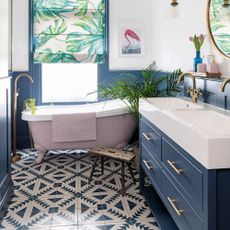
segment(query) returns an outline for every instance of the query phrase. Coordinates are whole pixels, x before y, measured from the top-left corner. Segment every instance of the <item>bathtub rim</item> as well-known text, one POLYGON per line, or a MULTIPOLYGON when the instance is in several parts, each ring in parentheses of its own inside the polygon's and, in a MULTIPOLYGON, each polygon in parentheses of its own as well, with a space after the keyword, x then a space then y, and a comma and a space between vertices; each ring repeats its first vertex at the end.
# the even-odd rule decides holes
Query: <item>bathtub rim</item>
MULTIPOLYGON (((74 107, 78 108, 79 107, 83 108, 87 106, 95 106, 95 104, 99 105, 105 105, 106 108, 106 103, 110 104, 109 105, 109 106, 116 105, 117 107, 113 109, 111 108, 105 110, 97 111, 93 111, 91 112, 95 112, 97 118, 107 117, 121 115, 130 114, 130 110, 129 109, 125 103, 119 99, 114 99, 116 100, 110 100, 99 102, 92 103, 88 104, 74 105, 48 105, 36 106, 36 107, 39 111, 39 108, 46 109, 55 108, 53 107, 57 108, 62 109, 60 108, 74 107)), ((52 115, 56 114, 58 113, 40 114, 31 114, 31 111, 25 111, 25 110, 21 112, 21 119, 25 121, 31 122, 36 121, 52 121, 52 115)), ((69 112, 67 113, 59 113, 62 114, 73 114, 76 112, 69 112)), ((89 113, 84 111, 80 113, 89 113)))

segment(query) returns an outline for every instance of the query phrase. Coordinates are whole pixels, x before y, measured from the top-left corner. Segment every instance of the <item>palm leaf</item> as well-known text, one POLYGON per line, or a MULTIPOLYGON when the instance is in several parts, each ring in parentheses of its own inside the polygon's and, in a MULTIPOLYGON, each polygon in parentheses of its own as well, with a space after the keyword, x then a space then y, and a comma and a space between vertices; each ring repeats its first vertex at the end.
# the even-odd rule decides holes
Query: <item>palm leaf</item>
POLYGON ((61 51, 59 51, 55 53, 51 52, 53 51, 49 49, 45 49, 40 53, 35 53, 34 62, 37 63, 78 63, 74 55, 68 53, 64 53, 61 51))
POLYGON ((98 53, 102 53, 103 49, 103 36, 101 35, 94 35, 90 36, 86 35, 79 35, 75 33, 70 33, 72 34, 68 34, 66 41, 67 47, 67 51, 70 52, 79 52, 85 50, 83 49, 88 49, 88 53, 91 54, 98 53))
POLYGON ((107 84, 106 85, 104 81, 98 88, 99 93, 99 97, 111 99, 116 99, 118 98, 124 101, 135 118, 138 125, 139 117, 139 98, 153 97, 164 96, 174 96, 181 90, 177 83, 178 76, 181 74, 181 70, 176 70, 172 73, 167 74, 166 76, 162 76, 162 72, 158 69, 155 62, 154 62, 147 67, 147 68, 142 71, 142 78, 138 79, 135 75, 131 74, 122 74, 119 79, 115 83, 107 84), (166 87, 162 86, 166 85, 166 87))
POLYGON ((45 44, 51 39, 57 37, 55 36, 63 34, 66 31, 67 27, 65 20, 61 20, 63 19, 59 20, 55 20, 53 24, 52 24, 44 31, 38 35, 36 37, 36 47, 34 48, 38 49, 45 44))
POLYGON ((79 5, 75 10, 75 16, 82 17, 80 16, 85 16, 87 14, 88 8, 88 1, 82 0, 78 0, 79 5))
POLYGON ((179 75, 183 74, 181 73, 183 72, 179 69, 177 70, 176 70, 171 73, 167 74, 166 81, 167 86, 165 91, 167 96, 174 96, 181 91, 181 87, 179 86, 177 82, 178 80, 179 75))
POLYGON ((74 8, 78 6, 78 3, 74 0, 46 0, 48 1, 40 0, 34 0, 34 14, 35 22, 39 23, 41 21, 46 21, 52 19, 61 19, 59 18, 63 19, 65 18, 64 14, 70 12, 72 12, 74 8))

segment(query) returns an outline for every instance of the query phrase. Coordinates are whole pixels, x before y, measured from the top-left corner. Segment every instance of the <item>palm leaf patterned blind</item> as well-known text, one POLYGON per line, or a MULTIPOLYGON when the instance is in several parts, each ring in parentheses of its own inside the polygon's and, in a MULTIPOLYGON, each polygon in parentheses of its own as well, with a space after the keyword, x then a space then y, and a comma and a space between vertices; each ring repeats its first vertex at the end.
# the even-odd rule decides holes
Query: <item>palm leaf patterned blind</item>
POLYGON ((34 14, 34 34, 33 39, 34 61, 36 63, 103 63, 105 50, 105 0, 33 0, 34 4, 33 12, 34 14))

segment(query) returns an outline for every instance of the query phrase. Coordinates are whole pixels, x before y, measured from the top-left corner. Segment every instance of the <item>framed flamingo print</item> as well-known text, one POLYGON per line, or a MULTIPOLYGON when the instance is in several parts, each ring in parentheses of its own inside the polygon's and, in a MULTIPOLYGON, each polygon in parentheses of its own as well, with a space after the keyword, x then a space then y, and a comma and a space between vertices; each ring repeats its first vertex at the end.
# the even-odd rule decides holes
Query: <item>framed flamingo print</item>
POLYGON ((120 0, 111 1, 109 3, 109 18, 107 47, 108 55, 108 67, 110 71, 137 71, 141 70, 145 68, 156 59, 155 54, 155 37, 154 33, 155 29, 153 23, 155 18, 155 14, 153 12, 152 0, 137 1, 127 0, 128 1, 120 0))
POLYGON ((145 47, 144 46, 143 29, 141 24, 129 24, 120 22, 118 26, 118 54, 120 57, 143 56, 145 47))

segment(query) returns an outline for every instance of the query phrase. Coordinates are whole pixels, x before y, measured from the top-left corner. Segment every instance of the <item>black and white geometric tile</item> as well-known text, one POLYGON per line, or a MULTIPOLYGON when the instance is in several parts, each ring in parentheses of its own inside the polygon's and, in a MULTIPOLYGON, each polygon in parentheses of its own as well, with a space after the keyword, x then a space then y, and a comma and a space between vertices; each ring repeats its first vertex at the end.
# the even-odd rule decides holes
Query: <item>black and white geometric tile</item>
MULTIPOLYGON (((12 176, 14 183, 14 197, 3 220, 0 220, 0 229, 15 230, 25 230, 29 229, 34 230, 94 230, 159 230, 157 224, 139 190, 138 182, 134 184, 127 170, 125 175, 126 187, 126 194, 123 198, 119 192, 121 187, 120 174, 120 170, 121 166, 119 162, 109 159, 105 160, 104 175, 101 175, 100 169, 96 167, 96 172, 90 185, 88 179, 90 174, 94 156, 89 154, 85 151, 75 150, 55 151, 51 151, 47 154, 43 163, 37 165, 33 162, 36 156, 36 151, 27 149, 19 152, 22 156, 22 160, 12 165, 12 176)), ((138 178, 137 172, 135 171, 136 178, 138 178)))

